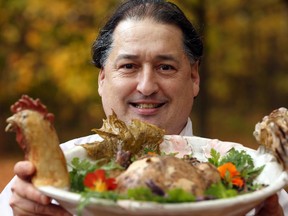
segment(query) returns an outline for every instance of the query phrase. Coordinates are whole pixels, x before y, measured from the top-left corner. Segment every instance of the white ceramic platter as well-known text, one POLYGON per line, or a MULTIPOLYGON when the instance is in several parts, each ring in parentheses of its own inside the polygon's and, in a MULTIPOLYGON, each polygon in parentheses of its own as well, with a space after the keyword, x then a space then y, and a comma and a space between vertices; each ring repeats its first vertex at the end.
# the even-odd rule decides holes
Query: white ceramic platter
MULTIPOLYGON (((219 215, 231 216, 234 215, 244 215, 255 206, 259 205, 266 198, 282 189, 287 183, 288 176, 270 153, 265 152, 262 148, 255 150, 247 148, 240 144, 231 142, 226 142, 198 137, 165 136, 165 140, 161 145, 161 150, 167 152, 179 152, 180 157, 181 150, 190 151, 201 161, 207 161, 207 155, 211 147, 219 151, 227 151, 229 148, 234 147, 239 150, 244 150, 253 157, 256 167, 265 164, 265 168, 257 179, 256 182, 270 185, 267 187, 255 192, 226 199, 210 200, 206 201, 176 204, 163 204, 148 202, 142 202, 127 200, 120 200, 116 202, 100 199, 93 199, 89 205, 83 210, 82 215, 88 216, 92 215, 103 216, 132 215, 143 216, 175 215, 179 216, 186 215, 196 215, 200 216, 219 215)), ((76 211, 80 198, 79 194, 55 188, 50 186, 38 188, 45 194, 53 198, 71 213, 76 215, 76 211)), ((71 161, 74 157, 78 157, 82 159, 87 157, 85 150, 82 147, 78 146, 65 153, 67 162, 71 161)))

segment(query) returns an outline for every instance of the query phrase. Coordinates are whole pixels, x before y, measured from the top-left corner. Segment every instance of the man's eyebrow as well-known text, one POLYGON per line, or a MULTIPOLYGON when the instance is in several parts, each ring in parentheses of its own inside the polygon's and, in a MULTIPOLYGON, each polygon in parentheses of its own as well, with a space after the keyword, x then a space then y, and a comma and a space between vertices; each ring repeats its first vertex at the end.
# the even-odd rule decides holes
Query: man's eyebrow
POLYGON ((161 60, 169 60, 178 62, 177 58, 176 58, 172 55, 169 54, 165 55, 158 55, 157 54, 156 59, 161 60))
POLYGON ((117 56, 116 61, 118 61, 122 59, 129 59, 134 60, 139 58, 139 56, 138 55, 126 54, 119 54, 121 55, 117 56))
POLYGON ((157 55, 156 58, 158 61, 172 61, 176 63, 177 64, 179 64, 179 59, 177 58, 173 55, 167 54, 167 55, 165 54, 163 55, 157 55))

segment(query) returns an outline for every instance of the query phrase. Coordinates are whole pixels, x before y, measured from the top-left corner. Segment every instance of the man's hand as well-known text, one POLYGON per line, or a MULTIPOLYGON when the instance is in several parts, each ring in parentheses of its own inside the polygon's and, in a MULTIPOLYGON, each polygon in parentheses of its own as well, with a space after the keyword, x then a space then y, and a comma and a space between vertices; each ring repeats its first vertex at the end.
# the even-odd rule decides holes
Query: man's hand
POLYGON ((283 216, 284 214, 282 208, 279 203, 277 194, 276 194, 272 196, 271 196, 264 201, 263 206, 257 214, 259 216, 283 216))
POLYGON ((10 205, 13 210, 14 216, 29 215, 29 216, 36 215, 46 215, 61 216, 65 215, 70 216, 71 214, 61 207, 57 205, 51 204, 51 199, 43 194, 32 185, 31 180, 32 175, 35 173, 35 168, 32 163, 27 161, 23 161, 17 163, 14 167, 14 171, 18 178, 16 180, 12 188, 12 196, 10 200, 10 205))

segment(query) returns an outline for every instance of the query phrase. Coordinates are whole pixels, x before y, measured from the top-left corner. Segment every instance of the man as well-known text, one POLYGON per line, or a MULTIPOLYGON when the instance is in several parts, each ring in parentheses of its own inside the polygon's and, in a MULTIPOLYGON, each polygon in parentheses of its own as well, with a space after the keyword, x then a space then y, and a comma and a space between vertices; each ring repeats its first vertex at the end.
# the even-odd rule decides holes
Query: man
MULTIPOLYGON (((93 46, 93 63, 100 69, 98 85, 98 91, 102 99, 103 107, 106 115, 110 115, 113 109, 119 118, 127 122, 135 118, 154 124, 166 130, 166 134, 192 135, 192 125, 189 115, 192 109, 194 99, 199 91, 199 77, 198 68, 203 49, 202 41, 194 28, 182 12, 176 5, 160 0, 129 0, 122 4, 103 28, 93 46)), ((70 215, 66 211, 57 205, 50 203, 50 199, 39 192, 30 182, 31 176, 35 173, 35 169, 30 162, 18 162, 14 169, 17 176, 8 186, 2 194, 1 204, 6 197, 6 204, 1 205, 1 212, 6 211, 4 215, 20 215, 70 215), (10 186, 13 191, 9 195, 10 186), (11 206, 9 207, 8 198, 11 206)), ((273 196, 261 210, 270 215, 281 215, 282 210, 278 203, 277 196, 273 196), (272 213, 268 211, 271 206, 273 206, 272 213)), ((63 151, 73 147, 75 143, 86 143, 98 137, 88 136, 62 144, 63 151)))

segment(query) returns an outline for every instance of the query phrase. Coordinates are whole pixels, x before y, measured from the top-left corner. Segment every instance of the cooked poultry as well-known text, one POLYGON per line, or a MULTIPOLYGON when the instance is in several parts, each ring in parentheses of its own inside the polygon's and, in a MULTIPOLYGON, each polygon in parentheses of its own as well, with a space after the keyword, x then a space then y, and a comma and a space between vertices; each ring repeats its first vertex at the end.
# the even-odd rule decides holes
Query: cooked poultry
POLYGON ((53 114, 49 113, 44 105, 40 101, 39 99, 35 100, 25 95, 11 107, 11 111, 15 114, 7 119, 7 124, 6 131, 12 131, 16 132, 16 139, 19 145, 25 151, 25 158, 33 163, 36 168, 36 173, 32 179, 32 183, 36 186, 43 186, 48 185, 63 188, 68 188, 70 184, 69 175, 63 153, 59 146, 58 136, 53 126, 53 122, 54 118, 53 114))
POLYGON ((283 165, 284 169, 288 171, 288 110, 282 107, 273 111, 267 116, 263 117, 262 121, 256 124, 253 134, 258 142, 260 144, 264 146, 272 152, 282 165, 283 165))
POLYGON ((206 189, 213 183, 220 181, 220 175, 216 167, 211 164, 205 163, 200 163, 194 166, 180 159, 173 156, 156 156, 154 157, 150 157, 135 161, 128 168, 128 169, 117 177, 118 188, 119 192, 126 192, 130 188, 147 187, 154 191, 162 192, 164 194, 170 189, 180 188, 197 196, 203 196, 206 189))

